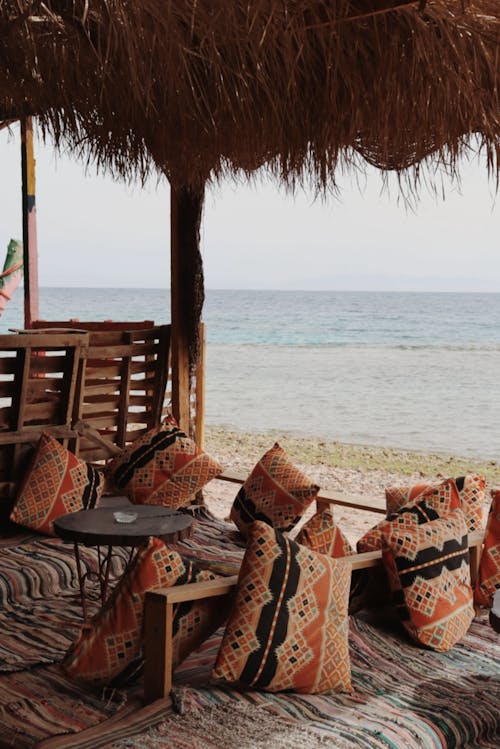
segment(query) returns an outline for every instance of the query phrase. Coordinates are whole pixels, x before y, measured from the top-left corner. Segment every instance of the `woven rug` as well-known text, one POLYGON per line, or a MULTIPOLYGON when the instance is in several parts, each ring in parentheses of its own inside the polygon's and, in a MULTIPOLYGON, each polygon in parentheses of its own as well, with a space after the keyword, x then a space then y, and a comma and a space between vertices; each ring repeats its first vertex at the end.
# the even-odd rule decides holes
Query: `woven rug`
POLYGON ((217 705, 204 709, 194 709, 187 715, 170 717, 143 734, 108 745, 110 749, 311 749, 323 747, 336 747, 340 749, 349 749, 350 745, 318 729, 278 717, 262 707, 235 703, 228 709, 228 705, 217 705))
MULTIPOLYGON (((246 749, 274 747, 338 747, 344 749, 498 749, 500 742, 500 640, 484 618, 476 619, 465 639, 446 654, 435 653, 411 645, 401 627, 392 628, 384 617, 376 621, 351 616, 350 639, 354 693, 337 695, 303 695, 242 692, 210 683, 210 672, 222 634, 218 632, 180 666, 176 672, 175 705, 177 714, 164 702, 141 709, 141 684, 129 691, 94 694, 63 677, 55 661, 59 660, 81 623, 77 579, 72 548, 50 540, 35 540, 30 536, 16 549, 2 544, 0 559, 0 671, 0 748, 35 749, 84 749, 137 747, 147 749, 246 749)), ((243 552, 226 534, 227 525, 201 515, 197 517, 194 536, 181 546, 186 555, 201 556, 204 563, 233 571, 243 552)), ((89 569, 96 563, 87 549, 89 569)))
POLYGON ((120 692, 93 694, 64 677, 57 664, 3 675, 0 680, 0 746, 16 747, 14 749, 31 749, 48 736, 58 733, 74 733, 100 723, 116 713, 126 703, 126 695, 120 692))
MULTIPOLYGON (((8 672, 56 662, 60 660, 77 634, 82 624, 82 612, 77 569, 72 545, 65 544, 58 539, 37 539, 27 536, 22 536, 2 546, 0 553, 0 672, 8 672)), ((99 589, 94 575, 98 564, 98 556, 95 548, 81 547, 81 557, 85 572, 90 577, 86 585, 90 614, 97 610, 99 603, 99 589)), ((117 549, 110 578, 112 584, 123 571, 128 552, 124 549, 117 549)))
POLYGON ((447 653, 440 654, 419 648, 409 642, 402 630, 378 622, 374 624, 357 617, 350 617, 350 643, 354 690, 352 694, 321 695, 271 694, 225 688, 209 684, 210 670, 219 644, 220 632, 177 669, 173 703, 179 715, 173 716, 129 740, 109 744, 110 749, 216 749, 252 749, 289 747, 337 747, 347 749, 498 749, 500 742, 500 642, 484 617, 476 620, 464 640, 447 653))
MULTIPOLYGON (((78 574, 72 545, 55 538, 44 538, 30 532, 22 532, 15 536, 0 538, 0 747, 31 749, 41 742, 64 749, 70 746, 92 749, 98 746, 107 746, 115 739, 143 731, 164 717, 170 708, 164 703, 146 708, 142 706, 142 687, 140 683, 127 691, 95 693, 65 678, 57 665, 78 633, 82 623, 78 574)), ((213 520, 204 510, 196 513, 193 536, 179 549, 186 557, 200 557, 203 566, 219 565, 219 572, 237 570, 243 551, 226 536, 228 525, 213 520)), ((80 546, 80 553, 85 572, 90 575, 86 588, 89 599, 89 614, 99 607, 99 590, 93 574, 97 570, 99 559, 95 548, 80 546)), ((125 549, 116 549, 110 580, 111 585, 121 575, 129 552, 125 549)))

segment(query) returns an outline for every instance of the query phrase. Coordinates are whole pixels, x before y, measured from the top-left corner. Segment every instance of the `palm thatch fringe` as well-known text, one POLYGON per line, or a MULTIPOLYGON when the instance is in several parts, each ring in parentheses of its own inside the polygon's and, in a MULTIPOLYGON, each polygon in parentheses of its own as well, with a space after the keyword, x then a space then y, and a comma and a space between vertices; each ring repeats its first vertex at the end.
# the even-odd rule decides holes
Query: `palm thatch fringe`
POLYGON ((368 164, 406 176, 408 187, 418 189, 423 166, 432 181, 436 165, 455 172, 458 158, 473 146, 485 150, 489 170, 498 175, 500 150, 500 14, 498 0, 293 0, 233 0, 179 0, 175 3, 153 0, 2 0, 0 7, 0 115, 36 114, 45 133, 116 175, 129 178, 159 169, 178 185, 200 186, 209 178, 252 172, 262 166, 287 185, 310 181, 317 190, 334 186, 337 169, 368 164))

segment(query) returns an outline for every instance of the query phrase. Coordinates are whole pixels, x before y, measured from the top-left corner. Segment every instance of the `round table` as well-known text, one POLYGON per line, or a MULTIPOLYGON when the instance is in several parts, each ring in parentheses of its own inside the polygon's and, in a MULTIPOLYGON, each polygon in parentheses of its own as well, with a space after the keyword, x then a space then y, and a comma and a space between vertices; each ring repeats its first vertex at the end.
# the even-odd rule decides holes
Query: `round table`
POLYGON ((97 577, 100 585, 101 603, 105 603, 107 596, 111 559, 113 555, 113 547, 119 546, 130 547, 131 551, 124 574, 126 573, 133 561, 138 548, 145 545, 151 536, 157 537, 167 543, 177 543, 191 534, 192 519, 189 515, 159 506, 147 505, 129 505, 100 508, 69 513, 58 518, 53 522, 55 533, 65 541, 73 543, 78 573, 84 620, 88 619, 85 592, 85 583, 86 575, 83 571, 78 545, 98 546, 98 568, 97 577), (115 518, 115 512, 137 512, 137 519, 130 523, 118 523, 115 518), (107 546, 107 552, 101 557, 100 546, 107 546))

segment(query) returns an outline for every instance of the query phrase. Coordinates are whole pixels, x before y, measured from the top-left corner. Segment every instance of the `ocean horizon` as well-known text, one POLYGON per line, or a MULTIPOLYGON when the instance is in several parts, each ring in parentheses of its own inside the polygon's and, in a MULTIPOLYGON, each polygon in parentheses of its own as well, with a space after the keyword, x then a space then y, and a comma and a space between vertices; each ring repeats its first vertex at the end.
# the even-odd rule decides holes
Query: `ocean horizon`
MULTIPOLYGON (((206 325, 207 349, 206 388, 206 423, 242 432, 276 432, 297 437, 310 437, 354 444, 388 447, 497 460, 500 440, 500 292, 303 291, 279 290, 207 290, 203 318, 206 325)), ((163 289, 41 287, 40 292, 40 319, 153 320, 157 323, 169 322, 169 290, 163 289)), ((19 288, 0 320, 0 332, 23 327, 23 293, 19 288)))

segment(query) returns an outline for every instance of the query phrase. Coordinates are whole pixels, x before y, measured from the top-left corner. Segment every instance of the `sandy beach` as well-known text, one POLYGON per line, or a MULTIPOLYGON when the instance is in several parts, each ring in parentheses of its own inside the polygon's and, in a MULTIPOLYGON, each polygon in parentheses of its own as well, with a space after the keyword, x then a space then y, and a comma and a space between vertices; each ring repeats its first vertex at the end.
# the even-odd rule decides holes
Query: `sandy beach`
MULTIPOLYGON (((301 439, 291 438, 280 432, 271 432, 264 434, 239 433, 212 426, 205 429, 205 450, 222 464, 225 469, 247 475, 264 452, 277 441, 289 455, 292 461, 324 490, 352 495, 364 500, 384 500, 384 487, 432 481, 473 473, 484 475, 487 481, 487 494, 485 509, 489 506, 489 489, 500 484, 500 465, 495 461, 482 461, 454 456, 403 451, 396 449, 351 445, 308 438, 301 439)), ((381 519, 381 515, 338 507, 335 512, 336 521, 353 544, 367 530, 381 519)), ((224 519, 228 517, 231 505, 238 490, 237 485, 215 480, 204 489, 205 501, 214 515, 224 519)))

